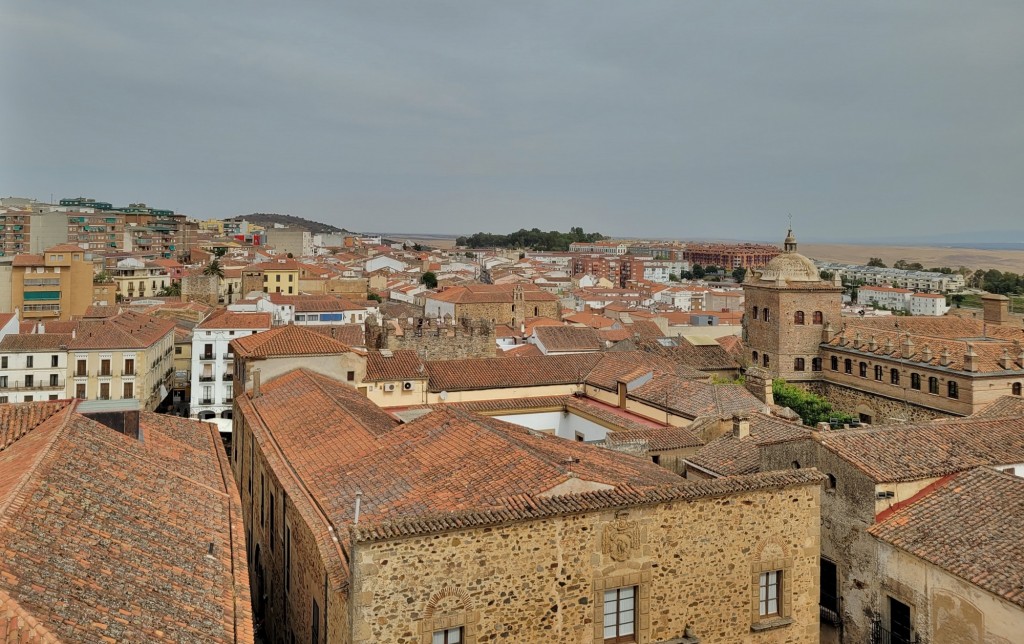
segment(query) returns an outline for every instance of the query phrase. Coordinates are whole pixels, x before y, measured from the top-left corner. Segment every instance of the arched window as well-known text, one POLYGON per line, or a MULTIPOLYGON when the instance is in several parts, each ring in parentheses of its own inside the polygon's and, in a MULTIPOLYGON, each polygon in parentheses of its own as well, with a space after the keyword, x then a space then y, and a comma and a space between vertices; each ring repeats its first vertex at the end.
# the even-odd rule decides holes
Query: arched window
POLYGON ((805 371, 805 358, 795 358, 794 363, 794 371, 805 371))
POLYGON ((752 356, 753 362, 756 365, 759 361, 759 354, 756 350, 752 352, 752 356))
POLYGON ((837 481, 835 476, 829 472, 827 475, 827 489, 835 489, 837 481))
POLYGON ((911 388, 915 390, 921 390, 921 378, 920 374, 916 373, 911 373, 911 388))
POLYGON ((836 371, 838 371, 838 357, 836 356, 831 356, 830 360, 830 364, 831 370, 836 371))
POLYGON ((822 371, 822 362, 821 358, 812 358, 812 371, 818 372, 822 371))
POLYGON ((1022 384, 1018 382, 1019 383, 1013 383, 1011 390, 1013 395, 1018 396, 1022 396, 1022 384))
POLYGON ((812 323, 816 325, 823 324, 823 313, 820 311, 814 311, 812 318, 812 323))
POLYGON ((770 362, 768 354, 763 354, 762 358, 763 362, 763 367, 767 368, 768 367, 770 362))
POLYGON ((958 386, 957 382, 951 380, 947 384, 947 389, 948 397, 955 399, 958 398, 958 386))
POLYGON ((794 315, 794 324, 799 325, 804 325, 805 321, 804 312, 802 311, 796 311, 794 315))
POLYGON ((539 307, 535 306, 534 309, 534 315, 535 317, 539 316, 539 307))
POLYGON ((876 381, 881 381, 883 377, 883 367, 880 365, 876 365, 874 368, 874 377, 876 381))
POLYGON ((844 372, 847 374, 853 374, 852 365, 852 360, 848 358, 844 360, 844 372))
POLYGON ((867 363, 862 360, 859 364, 859 377, 867 377, 867 363))
POLYGON ((900 385, 900 373, 898 369, 892 368, 890 371, 890 380, 891 384, 896 385, 900 385))
POLYGON ((764 322, 769 322, 770 320, 770 312, 768 308, 767 307, 762 310, 762 317, 764 322))
POLYGON ((930 394, 939 394, 939 385, 938 378, 934 377, 929 377, 928 382, 928 389, 930 394))

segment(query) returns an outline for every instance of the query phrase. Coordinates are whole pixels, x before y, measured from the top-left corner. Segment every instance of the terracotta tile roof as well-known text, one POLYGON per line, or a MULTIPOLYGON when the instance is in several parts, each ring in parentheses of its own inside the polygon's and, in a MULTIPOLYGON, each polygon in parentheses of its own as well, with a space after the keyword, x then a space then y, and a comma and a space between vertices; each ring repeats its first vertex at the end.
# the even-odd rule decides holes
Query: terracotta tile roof
POLYGON ((42 330, 47 333, 69 334, 76 330, 79 326, 80 320, 68 320, 64 321, 58 320, 47 320, 49 321, 33 323, 33 327, 27 331, 21 331, 24 333, 36 333, 42 330))
POLYGON ((271 314, 267 312, 236 312, 225 309, 221 309, 199 324, 196 328, 201 329, 233 329, 266 330, 271 328, 271 314))
POLYGON ((729 354, 734 357, 737 357, 745 353, 743 342, 741 337, 736 335, 729 335, 716 338, 716 340, 723 349, 729 354))
POLYGON ((44 256, 40 254, 19 254, 14 256, 12 263, 12 267, 26 267, 43 266, 45 265, 44 256))
POLYGON ((415 350, 396 350, 392 351, 369 351, 367 354, 365 382, 421 380, 426 379, 427 373, 424 365, 415 350))
POLYGON ((1017 396, 1002 396, 987 406, 980 412, 973 415, 974 418, 983 417, 1006 417, 1019 416, 1024 417, 1024 398, 1017 396))
POLYGON ((667 406, 675 414, 692 419, 707 415, 730 416, 734 413, 761 411, 766 406, 742 385, 726 384, 717 385, 695 380, 687 380, 669 375, 655 375, 651 380, 627 393, 628 398, 640 401, 656 408, 663 409, 667 406))
POLYGON ((49 418, 63 410, 67 410, 72 401, 66 400, 42 401, 31 403, 0 404, 0 451, 8 447, 20 438, 49 418))
POLYGON ((976 586, 1020 607, 1024 607, 1024 522, 1024 479, 987 468, 977 468, 956 475, 933 491, 868 528, 868 532, 883 541, 923 559, 976 586))
POLYGON ((684 337, 672 338, 671 347, 657 341, 642 342, 640 346, 643 350, 664 357, 677 363, 697 370, 704 371, 738 370, 739 366, 735 358, 726 351, 719 343, 709 344, 694 344, 684 337))
POLYGON ((311 325, 304 327, 315 332, 335 339, 351 347, 360 347, 365 346, 365 330, 363 324, 343 324, 341 325, 311 325))
POLYGON ((619 342, 633 337, 632 331, 628 329, 623 328, 621 329, 601 329, 597 331, 598 334, 601 339, 608 342, 619 342))
POLYGON ((429 361, 425 363, 429 378, 429 391, 433 392, 515 387, 525 387, 560 384, 571 384, 580 382, 601 359, 600 354, 569 354, 557 356, 521 357, 511 361, 505 358, 480 358, 439 361, 429 361))
POLYGON ((47 333, 41 334, 9 334, 0 341, 0 353, 15 352, 33 352, 66 350, 71 338, 71 334, 47 333))
POLYGON ((617 322, 609 318, 596 314, 588 312, 581 312, 565 317, 565 320, 571 323, 586 326, 597 329, 605 329, 615 326, 617 322))
POLYGON ((525 344, 506 350, 499 348, 496 349, 496 356, 503 358, 538 357, 545 354, 534 344, 525 344))
POLYGON ((107 318, 115 316, 121 313, 125 309, 118 305, 91 305, 87 307, 85 312, 82 317, 85 319, 90 319, 107 318))
POLYGON ((80 246, 72 244, 61 244, 45 249, 45 253, 54 252, 84 252, 84 249, 80 246))
POLYGON ((665 426, 656 428, 647 428, 609 433, 605 440, 608 445, 612 447, 628 444, 638 441, 646 445, 646 451, 651 452, 672 450, 702 446, 704 443, 696 434, 686 427, 679 427, 665 426))
POLYGON ((649 373, 673 374, 678 377, 703 379, 708 376, 694 369, 676 363, 663 357, 641 351, 622 351, 601 354, 600 360, 586 376, 586 384, 615 392, 621 379, 627 382, 649 373))
POLYGON ((590 352, 599 351, 604 348, 604 343, 595 330, 588 327, 566 326, 541 326, 534 329, 534 334, 538 340, 548 352, 590 352))
POLYGON ((1024 463, 1024 417, 1004 417, 994 418, 973 416, 965 418, 877 428, 822 432, 821 444, 855 466, 877 482, 910 481, 943 476, 979 466, 1024 463))
POLYGON ((392 539, 407 536, 446 532, 460 529, 498 525, 512 521, 520 521, 627 506, 637 506, 729 496, 756 491, 820 485, 825 481, 825 476, 815 470, 787 470, 695 482, 683 481, 677 484, 644 489, 621 486, 615 489, 588 492, 567 496, 541 497, 534 495, 523 495, 503 501, 502 506, 492 510, 424 513, 408 520, 384 521, 371 518, 353 530, 356 542, 392 539))
MULTIPOLYGON (((47 422, 0 454, 0 479, 10 472, 20 473, 19 489, 9 502, 0 503, 0 538, 5 550, 0 566, 0 624, 9 628, 8 615, 15 614, 38 635, 46 633, 48 638, 33 641, 237 642, 254 641, 240 503, 218 433, 212 425, 184 419, 142 414, 143 441, 126 436, 72 412, 61 422, 47 422)), ((14 638, 10 629, 3 641, 30 641, 14 638)))
POLYGON ((173 321, 130 311, 125 311, 119 315, 101 320, 80 322, 76 330, 76 336, 68 344, 69 350, 111 349, 126 348, 146 348, 158 342, 166 336, 173 333, 175 326, 173 321))
POLYGON ((629 327, 634 336, 638 336, 642 340, 653 340, 664 337, 664 334, 655 322, 647 320, 637 320, 629 327))
POLYGON ((261 358, 285 356, 318 355, 334 355, 350 352, 351 348, 343 343, 303 326, 285 325, 232 340, 230 345, 237 356, 247 358, 261 358))
POLYGON ((806 439, 812 435, 810 429, 798 423, 788 422, 758 413, 749 414, 750 424, 750 434, 744 438, 739 438, 732 433, 728 433, 710 442, 685 460, 699 467, 721 476, 730 476, 754 473, 759 470, 760 448, 763 445, 806 439))
POLYGON ((946 368, 958 371, 964 371, 964 358, 971 346, 977 355, 976 362, 979 372, 1024 372, 1024 368, 1017 361, 1022 349, 1015 341, 1024 341, 1024 332, 1017 328, 986 326, 977 320, 948 316, 942 317, 920 316, 894 316, 890 318, 864 318, 848 323, 845 332, 832 338, 828 344, 838 350, 890 357, 924 365, 941 366, 941 353, 948 349, 950 361, 946 368), (912 342, 909 352, 905 351, 904 342, 908 336, 912 342), (1000 363, 1004 357, 1009 358, 1006 368, 1000 363), (931 351, 931 357, 926 359, 925 348, 931 351), (875 348, 871 349, 870 341, 874 338, 875 348), (859 336, 860 347, 854 349, 859 336))

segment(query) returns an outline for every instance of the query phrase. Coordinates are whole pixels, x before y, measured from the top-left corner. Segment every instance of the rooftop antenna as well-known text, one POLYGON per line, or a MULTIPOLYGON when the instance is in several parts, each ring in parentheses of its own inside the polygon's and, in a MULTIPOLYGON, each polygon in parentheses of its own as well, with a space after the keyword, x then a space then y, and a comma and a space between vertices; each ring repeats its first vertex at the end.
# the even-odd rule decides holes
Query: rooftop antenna
POLYGON ((572 465, 580 462, 580 458, 569 457, 561 462, 567 466, 568 474, 570 476, 574 476, 572 469, 572 465))

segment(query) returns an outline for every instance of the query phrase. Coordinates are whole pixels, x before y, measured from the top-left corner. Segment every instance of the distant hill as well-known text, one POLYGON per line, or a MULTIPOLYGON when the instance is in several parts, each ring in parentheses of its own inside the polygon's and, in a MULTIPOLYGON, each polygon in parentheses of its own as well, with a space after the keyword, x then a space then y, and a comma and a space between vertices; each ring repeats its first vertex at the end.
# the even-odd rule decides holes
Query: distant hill
POLYGON ((309 231, 313 234, 334 233, 347 233, 347 230, 330 225, 296 216, 284 214, 268 213, 254 213, 242 216, 244 219, 254 224, 266 227, 273 227, 274 223, 290 227, 296 227, 303 228, 309 231))

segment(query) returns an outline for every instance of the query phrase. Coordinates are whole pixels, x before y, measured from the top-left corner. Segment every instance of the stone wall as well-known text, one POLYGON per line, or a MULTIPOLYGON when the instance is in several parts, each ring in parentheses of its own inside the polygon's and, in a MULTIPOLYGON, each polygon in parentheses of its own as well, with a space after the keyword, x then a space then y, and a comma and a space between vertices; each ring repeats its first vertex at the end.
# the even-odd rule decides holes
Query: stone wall
POLYGON ((416 351, 423 360, 443 360, 486 357, 494 358, 497 347, 494 325, 482 319, 476 320, 464 319, 454 322, 449 319, 439 321, 431 318, 414 318, 397 320, 401 333, 394 328, 395 321, 386 321, 381 325, 369 317, 366 327, 367 347, 394 350, 408 349, 416 351))
POLYGON ((181 282, 181 297, 182 301, 189 302, 195 301, 215 307, 218 305, 219 293, 219 284, 217 276, 210 276, 199 274, 193 275, 183 275, 181 282))
POLYGON ((435 629, 463 626, 466 644, 488 641, 589 643, 601 640, 604 590, 635 586, 638 592, 637 623, 638 641, 644 644, 681 637, 688 623, 703 642, 818 642, 819 486, 809 486, 612 510, 355 545, 353 549, 353 621, 354 641, 423 644, 435 629), (761 571, 783 569, 782 605, 791 622, 764 623, 757 615, 757 576, 761 571))
MULTIPOLYGON (((460 318, 467 318, 477 320, 488 320, 495 324, 515 324, 517 311, 513 311, 514 303, 509 302, 505 303, 479 303, 455 304, 455 317, 460 318)), ((531 301, 527 298, 520 306, 525 307, 525 317, 548 317, 560 320, 560 305, 558 301, 531 301)))
POLYGON ((869 392, 829 382, 808 383, 806 388, 824 398, 837 409, 849 413, 857 419, 861 413, 870 418, 872 424, 887 424, 907 422, 918 422, 936 419, 955 417, 955 415, 869 392))

